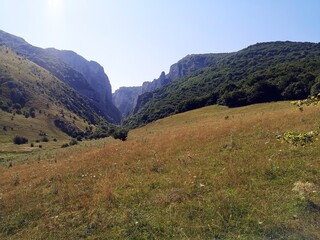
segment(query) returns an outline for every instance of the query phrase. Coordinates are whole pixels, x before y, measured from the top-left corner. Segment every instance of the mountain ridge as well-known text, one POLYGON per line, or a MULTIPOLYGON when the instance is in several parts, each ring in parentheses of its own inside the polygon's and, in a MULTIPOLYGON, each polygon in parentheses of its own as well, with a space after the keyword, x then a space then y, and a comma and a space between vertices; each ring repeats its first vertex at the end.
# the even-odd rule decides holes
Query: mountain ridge
MULTIPOLYGON (((108 97, 104 99, 97 99, 98 94, 94 86, 90 85, 87 79, 78 71, 68 64, 52 54, 50 50, 37 47, 33 46, 25 41, 23 38, 17 37, 13 35, 0 30, 0 43, 14 50, 18 54, 28 59, 49 71, 58 78, 74 89, 78 92, 83 96, 89 99, 99 110, 99 114, 103 116, 107 121, 115 123, 120 123, 120 117, 119 113, 110 101, 107 106, 102 106, 101 103, 105 103, 106 101, 111 99, 111 88, 109 80, 107 77, 101 80, 107 81, 106 85, 107 89, 106 89, 108 97), (112 109, 109 111, 107 110, 112 109)), ((75 55, 80 59, 85 59, 77 54, 75 55)))
POLYGON ((167 74, 163 71, 158 78, 152 81, 148 81, 144 82, 141 86, 131 87, 122 87, 116 91, 113 95, 113 101, 118 108, 124 118, 130 113, 135 111, 139 96, 145 93, 151 92, 154 90, 162 87, 181 77, 185 76, 191 73, 200 69, 214 64, 217 60, 225 55, 225 53, 207 53, 205 54, 189 54, 181 59, 176 63, 170 66, 169 74, 167 74), (125 99, 127 95, 128 99, 125 99))
POLYGON ((236 52, 227 54, 212 65, 198 70, 178 79, 163 87, 139 96, 133 115, 126 119, 124 124, 129 127, 136 127, 173 114, 213 104, 219 104, 231 107, 241 106, 255 103, 284 100, 301 99, 320 90, 320 43, 307 43, 284 41, 277 41, 275 42, 258 43, 236 52))
POLYGON ((5 143, 12 141, 13 134, 22 134, 31 138, 30 141, 36 141, 39 136, 46 136, 52 139, 64 139, 68 136, 74 137, 84 137, 85 132, 89 133, 89 129, 93 130, 93 126, 97 126, 103 123, 103 119, 95 110, 88 100, 84 98, 73 89, 50 73, 50 72, 29 60, 23 58, 12 50, 4 46, 0 46, 0 113, 1 111, 0 124, 5 131, 0 140, 5 143))

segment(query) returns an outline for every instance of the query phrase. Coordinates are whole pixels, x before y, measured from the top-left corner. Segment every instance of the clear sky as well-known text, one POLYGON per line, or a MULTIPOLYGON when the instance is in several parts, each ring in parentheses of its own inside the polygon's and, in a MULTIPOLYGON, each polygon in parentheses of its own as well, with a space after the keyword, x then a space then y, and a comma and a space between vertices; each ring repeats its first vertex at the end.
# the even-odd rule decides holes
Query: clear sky
POLYGON ((113 91, 122 86, 135 86, 159 77, 161 71, 168 72, 170 66, 188 54, 197 53, 220 52, 229 52, 236 51, 255 43, 269 41, 282 40, 320 42, 320 0, 0 0, 0 29, 21 37, 33 45, 45 48, 50 47, 73 50, 89 60, 95 60, 103 66, 111 82, 113 91))

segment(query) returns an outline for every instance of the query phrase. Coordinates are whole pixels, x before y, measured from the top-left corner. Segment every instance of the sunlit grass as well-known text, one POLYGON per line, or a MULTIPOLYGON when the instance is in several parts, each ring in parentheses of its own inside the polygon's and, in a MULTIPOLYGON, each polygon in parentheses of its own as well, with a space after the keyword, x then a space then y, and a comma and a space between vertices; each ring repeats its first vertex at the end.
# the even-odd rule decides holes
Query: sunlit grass
POLYGON ((317 208, 320 203, 319 187, 320 167, 318 143, 304 148, 296 148, 276 141, 276 135, 289 130, 311 130, 317 126, 320 113, 317 108, 309 108, 302 114, 288 103, 279 103, 263 104, 234 109, 216 106, 208 107, 163 119, 142 128, 131 131, 127 142, 117 141, 110 138, 87 142, 65 149, 48 150, 29 157, 27 161, 13 162, 13 167, 9 168, 5 165, 0 165, 0 238, 5 239, 77 239, 81 238, 98 239, 295 239, 320 239, 320 214, 317 208), (298 181, 312 183, 315 190, 304 200, 293 189, 298 181), (315 206, 308 205, 308 201, 312 202, 315 206))

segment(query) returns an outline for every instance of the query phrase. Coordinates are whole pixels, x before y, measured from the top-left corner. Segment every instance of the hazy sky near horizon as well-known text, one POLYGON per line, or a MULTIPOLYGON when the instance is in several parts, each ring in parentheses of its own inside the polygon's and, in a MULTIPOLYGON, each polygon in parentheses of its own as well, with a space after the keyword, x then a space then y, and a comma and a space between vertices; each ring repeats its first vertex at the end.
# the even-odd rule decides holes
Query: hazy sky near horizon
POLYGON ((199 53, 230 52, 239 50, 255 43, 280 40, 320 42, 320 0, 112 0, 0 0, 0 29, 23 38, 28 42, 33 45, 45 48, 52 47, 59 49, 73 50, 87 59, 99 62, 104 68, 110 80, 113 91, 122 86, 136 86, 159 77, 161 71, 168 72, 171 65, 188 54, 199 53))

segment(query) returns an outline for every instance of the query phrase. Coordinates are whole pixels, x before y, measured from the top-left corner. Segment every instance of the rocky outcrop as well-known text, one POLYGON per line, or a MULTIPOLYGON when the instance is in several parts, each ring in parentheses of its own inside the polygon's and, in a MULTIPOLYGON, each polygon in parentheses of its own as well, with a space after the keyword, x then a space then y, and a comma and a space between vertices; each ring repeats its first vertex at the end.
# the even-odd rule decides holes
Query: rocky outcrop
POLYGON ((202 68, 212 65, 225 54, 191 54, 193 55, 188 55, 176 63, 171 66, 168 74, 166 76, 165 72, 162 72, 159 78, 154 80, 150 82, 145 82, 139 87, 123 87, 117 90, 113 95, 113 102, 120 112, 121 112, 122 116, 126 116, 135 109, 135 111, 139 110, 139 106, 144 104, 140 104, 139 96, 145 93, 151 92, 156 89, 160 88, 168 84, 177 79, 192 73, 202 68))
POLYGON ((153 90, 161 87, 169 83, 171 81, 166 77, 165 72, 162 72, 159 78, 154 80, 151 82, 145 82, 141 85, 143 86, 133 87, 122 87, 115 91, 112 98, 113 98, 113 102, 120 112, 123 118, 127 116, 134 110, 139 96, 144 93, 153 91, 153 90))
POLYGON ((94 61, 89 61, 84 58, 76 53, 72 51, 63 50, 59 50, 52 48, 50 48, 45 50, 49 51, 48 52, 61 60, 83 75, 87 81, 90 87, 94 90, 94 94, 90 97, 95 103, 101 111, 105 114, 112 117, 116 122, 120 122, 120 113, 117 108, 113 105, 112 100, 112 91, 110 82, 101 65, 94 61))
POLYGON ((122 87, 115 91, 115 92, 112 96, 113 101, 114 105, 118 108, 122 115, 122 118, 125 118, 134 108, 136 104, 137 98, 142 92, 142 87, 122 87))

